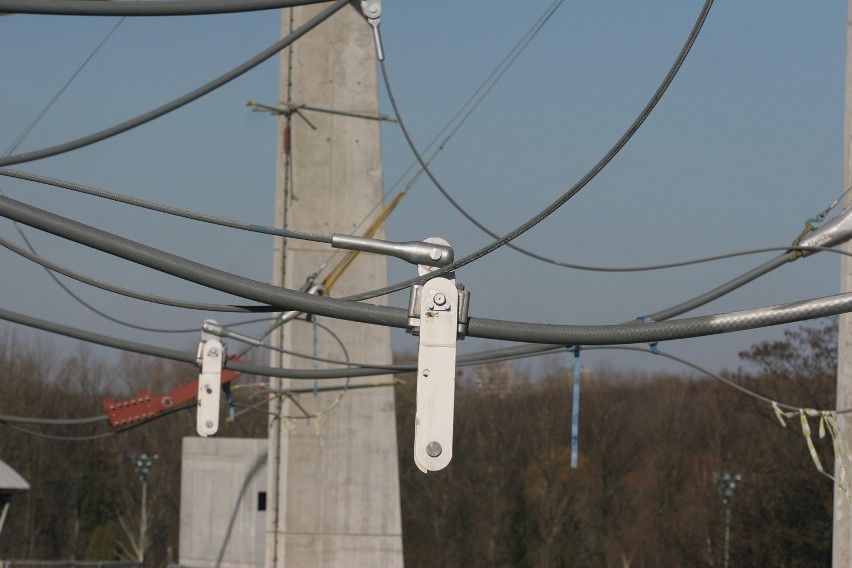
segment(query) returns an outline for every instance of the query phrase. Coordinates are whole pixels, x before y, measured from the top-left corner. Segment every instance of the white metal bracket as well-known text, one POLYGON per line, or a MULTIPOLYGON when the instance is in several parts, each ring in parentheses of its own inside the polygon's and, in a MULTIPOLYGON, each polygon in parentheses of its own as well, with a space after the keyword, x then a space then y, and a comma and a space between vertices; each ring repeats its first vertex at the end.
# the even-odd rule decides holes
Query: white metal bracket
POLYGON ((201 340, 198 347, 197 360, 201 367, 201 373, 198 380, 197 415, 197 433, 203 437, 212 436, 218 431, 221 382, 221 374, 226 357, 225 348, 218 334, 208 330, 219 328, 216 320, 205 320, 201 333, 201 340))
POLYGON ((438 277, 426 282, 420 289, 419 328, 420 339, 418 357, 416 408, 414 451, 414 460, 419 469, 424 472, 441 470, 448 465, 452 457, 456 345, 458 320, 457 303, 457 292, 454 280, 438 277))
MULTIPOLYGON (((431 278, 422 285, 413 285, 409 305, 407 332, 420 337, 418 363, 414 458, 416 465, 424 472, 442 470, 452 459, 456 347, 456 340, 464 338, 467 330, 469 295, 462 286, 456 284, 454 272, 449 272, 440 277, 431 278)), ((446 240, 436 237, 429 238, 424 241, 394 242, 334 233, 331 240, 331 247, 389 255, 418 265, 419 276, 427 276, 434 271, 452 264, 455 253, 446 240)))
MULTIPOLYGON (((441 470, 452 460, 453 447, 454 397, 455 384, 456 340, 464 337, 469 293, 458 287, 451 272, 450 278, 436 277, 419 286, 413 287, 409 308, 409 325, 407 331, 419 337, 414 453, 414 462, 423 473, 441 470)), ((420 275, 425 275, 436 268, 429 266, 419 265, 420 275)), ((447 244, 443 239, 431 238, 425 242, 447 244)))

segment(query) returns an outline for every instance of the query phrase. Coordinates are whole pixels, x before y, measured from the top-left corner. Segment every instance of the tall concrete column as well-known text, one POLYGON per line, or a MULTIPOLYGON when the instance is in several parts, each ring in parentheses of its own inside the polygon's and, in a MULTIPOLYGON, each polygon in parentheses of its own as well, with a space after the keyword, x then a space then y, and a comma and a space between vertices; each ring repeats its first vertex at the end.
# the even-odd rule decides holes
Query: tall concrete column
MULTIPOLYGON (((298 405, 286 399, 269 403, 271 412, 286 418, 270 418, 269 498, 266 565, 271 568, 327 566, 354 567, 402 567, 401 522, 393 388, 387 387, 348 391, 338 403, 339 392, 300 395, 298 405), (320 417, 304 419, 303 409, 320 417)), ((378 121, 311 111, 280 117, 278 178, 276 196, 276 225, 321 234, 358 232, 365 218, 369 222, 382 198, 380 139, 378 121)), ((346 7, 282 53, 280 102, 374 115, 378 112, 375 53, 370 27, 356 10, 346 7)), ((275 344, 289 350, 338 360, 345 359, 344 347, 353 361, 386 364, 391 362, 390 330, 376 326, 318 318, 316 324, 296 321, 285 325, 272 337, 275 344), (342 345, 321 326, 329 327, 342 345)), ((274 284, 297 289, 329 260, 333 250, 324 244, 279 239, 274 250, 274 284)), ((366 254, 360 256, 333 289, 333 297, 385 286, 387 282, 386 258, 366 254)), ((306 6, 282 11, 282 33, 297 28, 323 7, 306 6)), ((293 368, 326 368, 309 360, 277 354, 272 364, 293 368)), ((272 386, 282 388, 312 386, 304 381, 280 381, 272 386)), ((350 384, 384 381, 391 377, 371 377, 350 384)), ((342 385, 345 381, 322 381, 318 386, 342 385)))
MULTIPOLYGON (((837 408, 852 408, 852 315, 844 314, 839 317, 837 383, 837 393, 836 402, 837 408)), ((852 0, 848 0, 847 17, 847 41, 844 131, 844 188, 852 187, 852 119, 852 0)), ((834 516, 833 547, 833 568, 852 568, 852 516, 847 509, 838 520, 837 510, 834 516)), ((841 256, 841 292, 852 292, 852 259, 846 256, 841 256)), ((839 427, 847 440, 852 440, 852 419, 846 414, 837 417, 839 427)), ((843 507, 849 507, 848 494, 843 499, 843 507)), ((847 195, 843 205, 847 207, 852 203, 847 195)), ((852 246, 848 243, 843 246, 846 251, 852 251, 852 246)), ((835 503, 838 503, 837 494, 840 489, 835 485, 835 503)))

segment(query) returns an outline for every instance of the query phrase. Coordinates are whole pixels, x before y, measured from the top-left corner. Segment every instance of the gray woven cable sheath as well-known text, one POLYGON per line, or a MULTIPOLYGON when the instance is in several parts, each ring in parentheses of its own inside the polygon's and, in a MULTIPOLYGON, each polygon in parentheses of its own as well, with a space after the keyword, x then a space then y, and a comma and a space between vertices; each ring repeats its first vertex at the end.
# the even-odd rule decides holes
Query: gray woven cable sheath
POLYGON ((651 321, 664 321, 702 306, 760 277, 790 261, 790 256, 786 253, 776 257, 733 279, 715 288, 682 303, 646 316, 651 321))
POLYGON ((0 0, 0 12, 9 13, 80 16, 173 16, 222 14, 277 9, 325 2, 329 0, 180 0, 158 1, 103 1, 81 0, 0 0))
MULTIPOLYGON (((166 359, 198 366, 195 354, 130 341, 91 332, 22 314, 0 308, 0 319, 84 341, 122 350, 166 359)), ((389 369, 367 367, 356 369, 351 368, 316 370, 301 370, 269 367, 246 363, 226 361, 226 369, 256 375, 296 379, 333 379, 384 375, 389 374, 389 369)), ((461 356, 456 360, 460 367, 513 359, 549 353, 554 347, 538 345, 522 345, 461 356)), ((395 365, 397 372, 417 371, 416 363, 395 365)))
POLYGON ((0 215, 53 234, 177 277, 243 298, 248 298, 284 310, 293 310, 335 318, 394 327, 406 327, 407 310, 348 301, 293 291, 225 272, 74 221, 25 204, 4 196, 0 196, 0 215))
POLYGON ((113 293, 139 300, 177 308, 207 311, 247 313, 276 311, 269 306, 235 305, 228 305, 187 301, 159 296, 136 291, 104 282, 74 271, 31 252, 5 239, 0 236, 0 245, 17 254, 43 267, 48 270, 97 288, 113 293))
MULTIPOLYGON (((92 343, 123 350, 189 364, 197 365, 196 354, 134 342, 79 329, 17 313, 0 308, 0 319, 92 343)), ((371 376, 388 374, 387 369, 354 369, 350 368, 321 370, 304 370, 275 368, 231 361, 227 361, 225 367, 231 370, 244 373, 295 379, 333 379, 360 376, 371 376)))
POLYGON ((329 17, 348 3, 348 0, 336 0, 333 4, 312 18, 301 27, 251 59, 202 86, 178 98, 134 118, 100 131, 65 143, 34 151, 0 158, 0 166, 4 166, 36 160, 60 154, 84 147, 122 133, 149 122, 200 98, 245 73, 275 55, 285 47, 291 44, 329 17))
POLYGON ((642 325, 629 324, 613 325, 552 325, 477 318, 471 319, 468 325, 468 335, 492 339, 568 345, 606 345, 644 343, 699 337, 772 326, 837 315, 852 311, 852 292, 837 295, 735 312, 650 323, 642 325))
MULTIPOLYGON (((0 215, 59 236, 201 285, 287 310, 296 310, 328 317, 405 329, 408 319, 407 310, 314 295, 281 288, 225 272, 82 224, 0 195, 0 215)), ((690 338, 783 324, 852 312, 852 292, 839 295, 738 312, 643 324, 591 325, 556 325, 477 318, 469 318, 468 336, 520 342, 566 345, 605 345, 639 343, 690 338)))

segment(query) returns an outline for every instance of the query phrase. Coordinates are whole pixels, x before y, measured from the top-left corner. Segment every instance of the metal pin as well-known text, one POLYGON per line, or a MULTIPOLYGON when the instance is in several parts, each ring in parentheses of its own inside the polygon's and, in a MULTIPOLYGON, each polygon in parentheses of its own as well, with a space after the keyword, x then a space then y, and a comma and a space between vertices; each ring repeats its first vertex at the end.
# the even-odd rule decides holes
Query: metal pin
POLYGON ((440 443, 436 441, 431 441, 426 447, 426 451, 429 456, 435 458, 439 456, 442 452, 442 447, 440 443))

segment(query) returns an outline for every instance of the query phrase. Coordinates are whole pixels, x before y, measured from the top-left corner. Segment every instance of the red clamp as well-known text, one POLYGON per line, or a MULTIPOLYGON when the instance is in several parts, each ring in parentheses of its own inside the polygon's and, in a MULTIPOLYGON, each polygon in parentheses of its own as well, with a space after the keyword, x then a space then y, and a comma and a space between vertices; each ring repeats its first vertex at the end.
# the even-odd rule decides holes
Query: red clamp
MULTIPOLYGON (((152 396, 147 389, 141 388, 135 397, 124 401, 117 401, 111 398, 106 398, 103 402, 104 411, 108 414, 108 423, 111 428, 120 428, 146 421, 180 406, 197 398, 198 394, 198 381, 197 379, 162 395, 152 396)), ((221 375, 221 383, 226 384, 241 376, 239 372, 223 369, 221 375)), ((241 362, 236 356, 230 356, 227 361, 241 362)))

